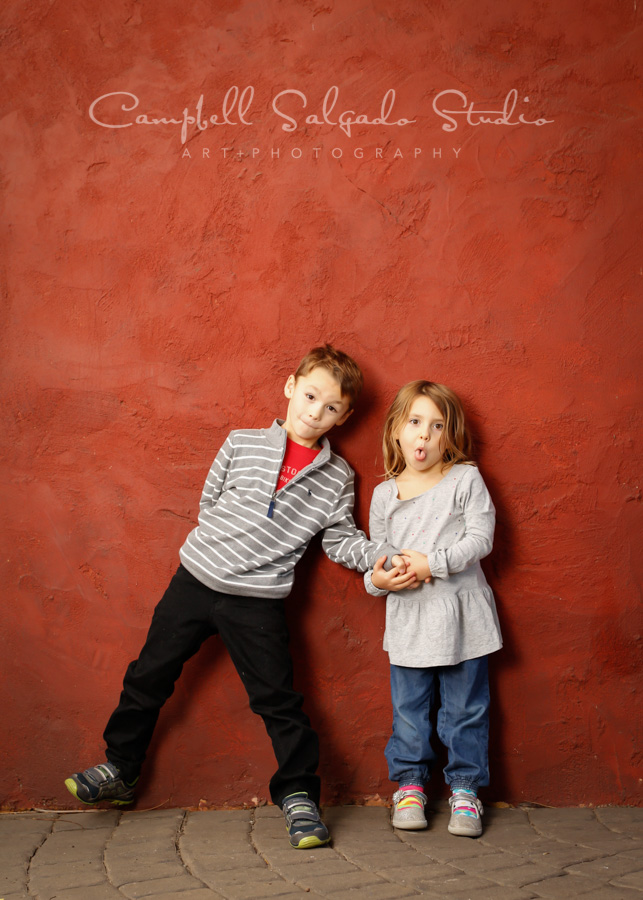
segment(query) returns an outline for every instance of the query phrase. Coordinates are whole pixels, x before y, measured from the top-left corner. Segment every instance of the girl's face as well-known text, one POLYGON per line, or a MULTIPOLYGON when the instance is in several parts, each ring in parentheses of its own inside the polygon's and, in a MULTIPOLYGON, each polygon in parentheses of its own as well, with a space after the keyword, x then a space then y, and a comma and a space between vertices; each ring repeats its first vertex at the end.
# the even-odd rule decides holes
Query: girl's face
POLYGON ((444 450, 444 419, 437 405, 429 398, 420 394, 412 403, 408 415, 399 430, 397 437, 407 467, 419 473, 432 472, 441 467, 442 458, 444 450))

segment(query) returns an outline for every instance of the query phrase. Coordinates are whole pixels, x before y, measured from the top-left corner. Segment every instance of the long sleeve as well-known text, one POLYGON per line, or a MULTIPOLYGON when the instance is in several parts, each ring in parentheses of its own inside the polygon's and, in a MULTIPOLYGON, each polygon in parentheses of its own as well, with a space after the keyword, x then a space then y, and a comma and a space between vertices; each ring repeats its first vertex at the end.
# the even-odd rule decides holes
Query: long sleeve
POLYGON ((369 541, 364 532, 357 529, 352 514, 354 502, 354 478, 351 472, 340 493, 333 514, 333 522, 325 529, 322 540, 323 549, 331 560, 352 569, 363 572, 371 568, 379 557, 385 555, 389 558, 397 553, 397 549, 386 543, 385 537, 381 540, 369 541))
POLYGON ((217 454, 206 479, 199 504, 201 510, 207 507, 213 507, 219 498, 223 489, 227 473, 231 463, 234 452, 230 434, 217 454))
MULTIPOLYGON (((372 540, 378 542, 385 542, 387 538, 385 520, 385 501, 381 491, 375 490, 372 497, 369 515, 369 533, 372 540)), ((364 585, 367 592, 374 596, 386 596, 388 591, 377 588, 372 582, 372 566, 364 575, 364 585)))
POLYGON ((387 593, 386 601, 386 625, 383 645, 393 665, 412 667, 449 666, 493 652, 503 645, 493 596, 478 560, 490 552, 495 520, 495 512, 482 478, 475 467, 457 463, 445 472, 444 477, 433 487, 413 497, 399 499, 395 480, 377 487, 373 498, 371 526, 374 539, 384 528, 389 540, 427 556, 433 577, 416 588, 387 593))
POLYGON ((373 565, 378 556, 395 554, 395 549, 373 543, 355 525, 353 518, 353 473, 347 462, 333 453, 326 438, 322 438, 322 446, 315 459, 279 490, 275 491, 284 457, 287 436, 280 420, 275 420, 269 429, 242 429, 231 432, 212 464, 201 496, 198 524, 188 535, 180 552, 181 562, 194 576, 211 589, 237 595, 260 597, 286 597, 292 588, 296 566, 313 536, 321 531, 323 547, 330 559, 347 567, 364 571, 373 565))
POLYGON ((428 562, 433 578, 447 579, 452 574, 459 573, 488 555, 492 549, 495 524, 495 509, 489 493, 479 472, 476 467, 468 467, 467 477, 463 477, 458 485, 456 496, 456 503, 463 515, 465 527, 463 536, 449 547, 439 548, 427 554, 428 562))

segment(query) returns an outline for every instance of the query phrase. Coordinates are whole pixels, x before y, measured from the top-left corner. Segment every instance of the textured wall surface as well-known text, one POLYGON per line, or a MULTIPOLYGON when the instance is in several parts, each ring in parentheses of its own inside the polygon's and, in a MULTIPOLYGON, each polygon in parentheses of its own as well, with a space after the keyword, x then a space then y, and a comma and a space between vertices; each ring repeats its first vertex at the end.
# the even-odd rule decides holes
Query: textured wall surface
MULTIPOLYGON (((358 473, 356 518, 365 526, 371 492, 380 477, 379 431, 386 408, 398 386, 418 376, 445 382, 463 397, 477 437, 479 462, 498 509, 496 544, 484 566, 497 597, 506 646, 493 657, 492 780, 487 799, 555 804, 641 803, 641 737, 636 705, 640 673, 640 467, 636 467, 641 265, 640 224, 635 203, 641 161, 641 13, 635 2, 497 2, 256 0, 114 0, 109 4, 7 0, 0 14, 5 81, 0 126, 3 189, 2 427, 2 713, 4 730, 0 801, 7 807, 74 805, 61 783, 68 773, 102 759, 102 728, 117 699, 125 666, 141 647, 152 610, 177 564, 179 547, 195 521, 201 487, 215 453, 231 427, 267 425, 285 410, 282 385, 307 347, 328 339, 357 357, 368 385, 357 414, 333 438, 358 473)), ((317 543, 307 553, 289 602, 297 677, 321 740, 326 802, 390 794, 383 754, 391 719, 381 600, 366 596, 359 576, 329 563, 317 543)), ((253 717, 231 663, 213 639, 188 666, 161 718, 141 785, 139 805, 238 805, 265 796, 274 760, 261 721, 253 717)))

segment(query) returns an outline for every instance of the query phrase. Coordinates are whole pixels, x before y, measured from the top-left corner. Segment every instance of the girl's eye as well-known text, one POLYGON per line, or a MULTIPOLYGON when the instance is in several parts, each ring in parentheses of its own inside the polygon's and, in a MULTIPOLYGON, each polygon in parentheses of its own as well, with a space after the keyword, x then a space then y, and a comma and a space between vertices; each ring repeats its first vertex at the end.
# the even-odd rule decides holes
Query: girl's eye
POLYGON ((314 400, 314 396, 313 395, 308 393, 308 394, 305 395, 308 400, 314 400))
POLYGON ((442 431, 444 426, 443 423, 435 423, 434 428, 439 431, 442 431))
POLYGON ((410 424, 415 425, 419 424, 419 420, 415 418, 411 418, 410 420, 410 424))

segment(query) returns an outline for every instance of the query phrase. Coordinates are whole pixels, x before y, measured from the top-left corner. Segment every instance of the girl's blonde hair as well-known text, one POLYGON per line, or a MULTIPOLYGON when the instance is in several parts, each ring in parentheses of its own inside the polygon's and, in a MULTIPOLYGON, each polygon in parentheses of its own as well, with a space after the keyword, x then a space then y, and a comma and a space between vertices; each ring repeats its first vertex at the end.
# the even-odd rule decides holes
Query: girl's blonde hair
POLYGON ((457 463, 475 465, 471 457, 472 451, 472 441, 461 402, 456 394, 446 386, 428 381, 418 380, 409 383, 400 389, 389 410, 385 422, 383 436, 383 453, 385 469, 385 477, 389 479, 402 473, 406 465, 397 437, 400 430, 408 416, 413 402, 419 396, 425 396, 432 400, 440 411, 444 419, 443 442, 443 470, 457 463))

